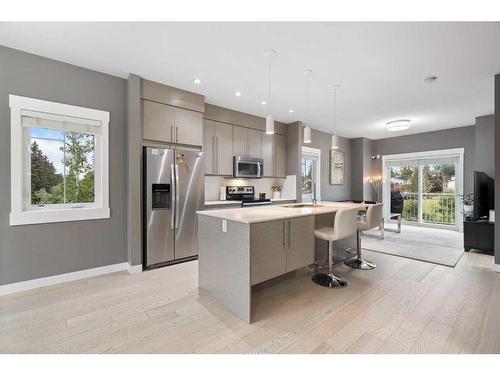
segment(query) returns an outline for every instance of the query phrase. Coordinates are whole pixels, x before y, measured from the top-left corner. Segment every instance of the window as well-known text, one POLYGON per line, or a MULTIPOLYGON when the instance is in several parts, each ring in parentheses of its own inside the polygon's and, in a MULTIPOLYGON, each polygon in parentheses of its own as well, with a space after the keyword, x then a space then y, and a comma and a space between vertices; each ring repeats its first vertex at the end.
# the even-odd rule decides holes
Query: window
POLYGON ((320 191, 321 183, 320 173, 321 159, 321 151, 322 150, 303 146, 302 149, 301 168, 302 186, 302 202, 311 202, 315 197, 318 202, 322 199, 320 191))
POLYGON ((108 130, 109 116, 108 112, 10 95, 11 121, 11 207, 10 224, 15 225, 109 218, 108 177, 108 130))
POLYGON ((460 207, 457 203, 458 197, 463 191, 463 149, 450 149, 383 156, 384 192, 384 202, 391 202, 384 206, 386 218, 390 213, 400 213, 404 222, 422 225, 444 227, 461 230, 462 219, 460 207))

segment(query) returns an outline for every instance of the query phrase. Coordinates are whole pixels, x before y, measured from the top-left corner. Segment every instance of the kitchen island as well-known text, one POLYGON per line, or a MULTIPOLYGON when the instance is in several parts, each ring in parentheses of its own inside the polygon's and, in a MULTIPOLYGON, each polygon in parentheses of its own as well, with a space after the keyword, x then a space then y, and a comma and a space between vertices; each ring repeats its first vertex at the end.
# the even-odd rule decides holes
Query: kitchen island
POLYGON ((199 289, 212 297, 248 323, 252 323, 252 286, 273 278, 306 266, 314 262, 315 252, 314 228, 318 225, 316 217, 332 216, 329 222, 333 224, 333 214, 340 209, 358 207, 363 210, 364 205, 344 202, 320 202, 315 206, 298 204, 248 208, 198 211, 199 289))

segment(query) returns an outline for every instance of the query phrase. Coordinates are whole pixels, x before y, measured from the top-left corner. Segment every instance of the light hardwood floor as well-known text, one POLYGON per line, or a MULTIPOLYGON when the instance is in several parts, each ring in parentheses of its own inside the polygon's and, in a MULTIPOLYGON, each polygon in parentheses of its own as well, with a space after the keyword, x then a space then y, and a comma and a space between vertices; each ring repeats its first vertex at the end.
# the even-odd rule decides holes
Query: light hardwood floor
POLYGON ((352 284, 346 289, 334 290, 316 286, 305 271, 298 271, 254 289, 256 323, 249 325, 244 323, 206 296, 197 292, 197 261, 137 274, 118 273, 6 296, 0 298, 0 352, 5 353, 500 353, 500 274, 492 271, 493 256, 465 253, 455 269, 383 254, 366 251, 365 256, 379 265, 374 271, 358 271, 338 264, 336 272, 349 278, 352 284))

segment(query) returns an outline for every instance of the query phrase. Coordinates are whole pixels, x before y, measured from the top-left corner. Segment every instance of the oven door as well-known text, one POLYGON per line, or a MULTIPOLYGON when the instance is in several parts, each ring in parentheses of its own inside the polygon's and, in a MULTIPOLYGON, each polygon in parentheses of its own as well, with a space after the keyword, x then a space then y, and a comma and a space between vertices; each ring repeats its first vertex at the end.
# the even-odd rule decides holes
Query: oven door
POLYGON ((248 158, 239 156, 234 156, 233 161, 233 176, 237 178, 262 178, 263 174, 263 160, 261 159, 248 158))

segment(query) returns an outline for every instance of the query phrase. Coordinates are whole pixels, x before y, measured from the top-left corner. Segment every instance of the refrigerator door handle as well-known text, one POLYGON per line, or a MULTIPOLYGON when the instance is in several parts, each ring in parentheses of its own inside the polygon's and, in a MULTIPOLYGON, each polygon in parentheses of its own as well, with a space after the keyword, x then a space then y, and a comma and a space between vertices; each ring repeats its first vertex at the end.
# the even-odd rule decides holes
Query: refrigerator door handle
MULTIPOLYGON (((176 184, 172 183, 171 186, 172 186, 171 197, 171 229, 174 229, 175 217, 175 206, 174 194, 178 193, 177 192, 177 188, 176 184)), ((175 165, 171 164, 171 180, 173 183, 174 179, 174 166, 175 165)))
POLYGON ((178 164, 175 164, 175 229, 179 229, 179 195, 179 173, 178 164))

